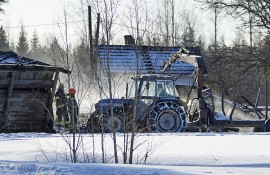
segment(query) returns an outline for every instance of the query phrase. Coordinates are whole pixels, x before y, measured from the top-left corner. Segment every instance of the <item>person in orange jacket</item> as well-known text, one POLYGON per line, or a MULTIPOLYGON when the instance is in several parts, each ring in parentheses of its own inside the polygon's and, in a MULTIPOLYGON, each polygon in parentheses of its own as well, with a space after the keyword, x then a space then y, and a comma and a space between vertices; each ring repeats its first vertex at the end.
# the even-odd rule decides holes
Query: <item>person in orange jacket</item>
POLYGON ((74 126, 76 129, 77 121, 78 123, 79 107, 77 101, 75 97, 75 94, 76 92, 74 88, 70 88, 72 89, 69 89, 68 100, 68 110, 71 120, 70 128, 73 129, 73 117, 74 119, 74 126))

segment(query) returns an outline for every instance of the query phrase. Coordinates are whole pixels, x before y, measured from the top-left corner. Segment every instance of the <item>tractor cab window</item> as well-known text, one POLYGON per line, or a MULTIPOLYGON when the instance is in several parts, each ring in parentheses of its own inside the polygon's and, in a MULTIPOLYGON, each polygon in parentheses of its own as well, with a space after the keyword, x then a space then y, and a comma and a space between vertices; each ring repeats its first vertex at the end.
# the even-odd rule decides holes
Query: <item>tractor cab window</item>
POLYGON ((175 87, 173 81, 165 80, 161 80, 163 81, 157 81, 157 96, 162 97, 174 97, 175 95, 175 87))
POLYGON ((143 81, 138 81, 137 83, 137 87, 135 87, 136 81, 133 82, 130 90, 129 97, 131 98, 135 98, 135 93, 136 89, 141 91, 138 93, 140 99, 147 99, 156 97, 175 97, 175 86, 173 82, 174 81, 168 80, 145 80, 143 81))
POLYGON ((141 94, 142 98, 143 96, 148 97, 154 97, 155 95, 155 81, 144 81, 142 85, 141 94))
POLYGON ((139 81, 137 82, 137 86, 136 88, 135 85, 136 87, 136 81, 132 81, 134 82, 132 83, 129 95, 129 98, 135 98, 135 93, 136 89, 138 89, 137 87, 138 87, 139 87, 139 81))
MULTIPOLYGON (((155 81, 143 81, 141 85, 141 93, 139 95, 140 98, 147 97, 154 97, 155 95, 155 81)), ((135 98, 135 93, 136 89, 139 89, 139 87, 140 81, 137 82, 137 88, 135 86, 136 82, 135 80, 132 84, 129 95, 130 98, 135 98)))

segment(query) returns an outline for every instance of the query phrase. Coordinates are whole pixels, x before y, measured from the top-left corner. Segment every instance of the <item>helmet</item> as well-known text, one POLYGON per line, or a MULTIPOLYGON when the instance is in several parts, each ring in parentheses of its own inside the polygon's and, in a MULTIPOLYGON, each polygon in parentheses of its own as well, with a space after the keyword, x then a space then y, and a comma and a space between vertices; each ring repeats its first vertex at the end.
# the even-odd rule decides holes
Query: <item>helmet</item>
POLYGON ((64 84, 62 83, 60 83, 58 89, 64 89, 64 84))
POLYGON ((69 94, 75 94, 75 92, 76 92, 74 88, 70 88, 69 90, 69 94))

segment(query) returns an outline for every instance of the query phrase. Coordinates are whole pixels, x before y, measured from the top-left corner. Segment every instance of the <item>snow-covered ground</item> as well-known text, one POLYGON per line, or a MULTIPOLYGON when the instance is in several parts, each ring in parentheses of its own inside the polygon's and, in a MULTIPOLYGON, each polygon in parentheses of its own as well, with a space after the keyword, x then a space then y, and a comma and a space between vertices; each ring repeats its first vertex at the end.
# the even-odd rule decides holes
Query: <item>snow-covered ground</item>
MULTIPOLYGON (((81 138, 79 153, 79 163, 74 164, 68 163, 70 158, 68 146, 65 141, 64 137, 68 140, 72 139, 66 135, 62 136, 58 134, 31 133, 20 133, 16 134, 0 134, 0 174, 70 174, 122 175, 178 175, 187 174, 191 175, 200 174, 253 174, 268 175, 270 171, 270 133, 190 133, 158 134, 141 134, 136 136, 136 144, 137 148, 134 155, 134 165, 113 164, 114 159, 112 158, 113 150, 112 139, 110 134, 105 134, 105 158, 108 163, 101 165, 101 151, 100 142, 101 138, 99 134, 94 134, 95 142, 95 163, 91 163, 93 160, 92 147, 93 149, 93 136, 90 134, 84 134, 81 138), (145 159, 146 153, 148 157, 145 159)), ((122 162, 121 148, 123 148, 123 134, 117 134, 119 162, 122 162)))

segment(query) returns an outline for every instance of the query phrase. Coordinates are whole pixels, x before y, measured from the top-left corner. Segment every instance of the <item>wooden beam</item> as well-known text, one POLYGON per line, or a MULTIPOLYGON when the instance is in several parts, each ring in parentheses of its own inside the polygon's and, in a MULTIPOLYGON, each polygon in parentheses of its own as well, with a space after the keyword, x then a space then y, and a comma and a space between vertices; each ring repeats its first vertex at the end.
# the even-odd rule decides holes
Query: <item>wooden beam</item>
POLYGON ((10 78, 8 88, 8 94, 5 105, 5 116, 7 119, 8 115, 9 108, 10 102, 10 100, 12 93, 14 82, 15 73, 13 72, 12 71, 10 78))
POLYGON ((59 71, 66 74, 70 74, 72 72, 68 70, 60 67, 47 66, 31 65, 7 65, 1 64, 0 67, 0 72, 19 72, 31 70, 32 71, 52 71, 56 72, 59 71))
POLYGON ((46 105, 48 106, 46 106, 47 110, 47 121, 45 121, 49 123, 51 118, 53 121, 53 112, 52 105, 54 97, 54 96, 56 89, 57 83, 59 76, 59 71, 56 71, 55 74, 53 82, 53 84, 51 92, 51 97, 50 95, 46 105), (51 117, 52 115, 52 119, 51 117))
POLYGON ((57 82, 59 77, 59 71, 56 71, 55 76, 53 82, 52 90, 50 105, 53 101, 54 97, 54 95, 56 91, 57 82))
MULTIPOLYGON (((37 88, 52 88, 53 84, 53 81, 49 80, 14 80, 14 76, 13 79, 13 83, 12 81, 13 85, 12 83, 13 88, 26 88, 30 89, 37 88)), ((10 81, 8 80, 1 80, 0 83, 0 88, 8 88, 10 85, 10 81)), ((13 71, 12 74, 15 74, 13 71)))

